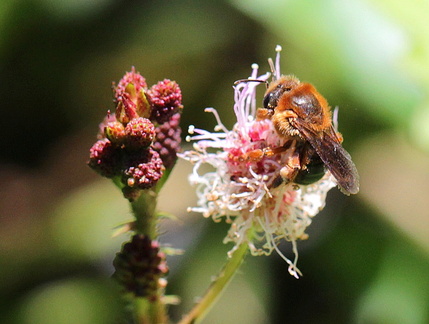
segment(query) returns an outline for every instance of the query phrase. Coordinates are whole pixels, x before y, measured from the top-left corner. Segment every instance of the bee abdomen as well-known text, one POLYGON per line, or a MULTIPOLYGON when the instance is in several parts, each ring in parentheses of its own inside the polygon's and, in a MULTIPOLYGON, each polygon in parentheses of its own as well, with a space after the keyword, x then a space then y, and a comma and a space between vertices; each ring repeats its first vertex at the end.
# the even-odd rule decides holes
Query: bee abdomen
POLYGON ((294 183, 304 185, 308 185, 316 182, 322 178, 326 172, 325 165, 318 155, 314 155, 311 160, 306 166, 306 168, 299 171, 293 181, 294 183))

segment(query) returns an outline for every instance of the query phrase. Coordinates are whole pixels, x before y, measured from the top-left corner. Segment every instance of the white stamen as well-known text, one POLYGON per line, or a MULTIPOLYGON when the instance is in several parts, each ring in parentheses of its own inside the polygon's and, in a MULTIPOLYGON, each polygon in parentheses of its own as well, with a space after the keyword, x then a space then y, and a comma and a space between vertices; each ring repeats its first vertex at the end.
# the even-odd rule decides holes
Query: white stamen
POLYGON ((279 79, 281 77, 280 72, 280 52, 282 51, 282 47, 279 45, 277 45, 275 49, 277 53, 276 56, 276 66, 275 64, 276 78, 279 79))
POLYGON ((220 117, 216 109, 215 109, 211 107, 205 109, 205 112, 212 112, 215 117, 217 124, 215 128, 215 131, 219 131, 221 130, 226 133, 228 132, 227 128, 224 126, 220 119, 220 117))

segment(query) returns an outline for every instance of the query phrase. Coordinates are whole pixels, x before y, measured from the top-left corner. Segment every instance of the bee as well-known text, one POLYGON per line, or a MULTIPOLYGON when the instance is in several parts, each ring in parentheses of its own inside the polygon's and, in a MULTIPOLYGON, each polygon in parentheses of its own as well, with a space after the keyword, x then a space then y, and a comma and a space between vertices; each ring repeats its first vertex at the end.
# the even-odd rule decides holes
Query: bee
POLYGON ((273 155, 284 151, 293 152, 285 165, 280 171, 280 178, 272 185, 277 186, 282 182, 286 181, 306 185, 318 181, 329 170, 336 180, 342 192, 347 195, 359 192, 359 178, 357 170, 349 154, 341 145, 343 139, 340 133, 335 130, 332 121, 332 113, 326 99, 318 92, 314 86, 308 83, 301 82, 293 76, 281 76, 280 78, 271 82, 268 86, 263 99, 263 108, 257 108, 257 120, 270 119, 276 131, 280 137, 286 139, 283 147, 266 150, 263 155, 273 155))

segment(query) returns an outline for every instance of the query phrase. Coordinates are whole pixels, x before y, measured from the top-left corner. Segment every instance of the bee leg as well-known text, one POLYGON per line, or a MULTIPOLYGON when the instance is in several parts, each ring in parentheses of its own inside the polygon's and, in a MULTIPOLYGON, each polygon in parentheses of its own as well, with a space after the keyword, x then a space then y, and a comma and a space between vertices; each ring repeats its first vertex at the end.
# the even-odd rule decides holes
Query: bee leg
POLYGON ((285 152, 287 149, 287 147, 283 146, 274 148, 268 147, 263 149, 264 157, 270 157, 275 155, 278 154, 285 152))
POLYGON ((274 148, 269 147, 262 149, 257 149, 250 151, 243 155, 243 157, 239 160, 242 161, 250 161, 257 162, 261 160, 265 157, 269 157, 282 153, 286 150, 287 150, 287 147, 283 146, 282 147, 278 147, 274 148))
POLYGON ((271 188, 276 188, 280 186, 284 181, 284 179, 280 175, 276 177, 273 181, 271 185, 271 188))
POLYGON ((255 149, 244 154, 242 162, 243 161, 251 161, 256 162, 262 160, 262 159, 265 155, 265 154, 264 150, 260 149, 255 149))
POLYGON ((279 174, 273 181, 271 185, 272 188, 275 188, 279 186, 284 182, 288 183, 292 181, 298 173, 301 166, 299 154, 296 149, 296 140, 287 140, 283 146, 275 148, 276 149, 271 149, 271 153, 275 154, 282 153, 286 151, 290 150, 294 153, 288 153, 289 155, 288 159, 285 166, 281 168, 279 174))
POLYGON ((281 167, 280 173, 273 181, 271 185, 271 188, 276 188, 282 184, 283 183, 288 183, 293 182, 299 171, 299 169, 293 168, 291 168, 291 167, 287 165, 282 168, 281 167))
POLYGON ((301 161, 299 152, 296 151, 292 153, 292 154, 289 158, 285 166, 280 169, 280 176, 285 180, 283 181, 292 182, 297 175, 299 171, 301 168, 301 161))

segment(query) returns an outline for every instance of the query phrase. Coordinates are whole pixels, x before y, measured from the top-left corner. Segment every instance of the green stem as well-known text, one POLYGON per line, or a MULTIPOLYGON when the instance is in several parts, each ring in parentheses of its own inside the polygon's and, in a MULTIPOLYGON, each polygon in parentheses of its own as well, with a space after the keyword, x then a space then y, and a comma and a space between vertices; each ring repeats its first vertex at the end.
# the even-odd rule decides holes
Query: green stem
POLYGON ((149 301, 145 298, 141 298, 137 297, 134 300, 134 322, 137 324, 151 324, 153 323, 150 318, 150 313, 149 308, 150 310, 150 305, 149 301))
POLYGON ((242 243, 234 253, 225 265, 216 279, 212 283, 199 303, 195 305, 193 309, 178 323, 181 324, 193 324, 201 321, 210 309, 215 303, 221 295, 231 280, 243 261, 246 254, 248 250, 248 246, 246 243, 242 243))
MULTIPOLYGON (((135 229, 136 233, 145 235, 152 240, 156 240, 158 235, 157 230, 157 216, 156 212, 157 200, 157 193, 151 190, 144 190, 137 200, 131 202, 131 207, 135 217, 135 229)), ((161 324, 167 322, 167 315, 165 306, 161 300, 161 291, 160 289, 156 297, 150 300, 147 298, 136 297, 134 301, 134 315, 136 324, 161 324)))
POLYGON ((154 191, 150 190, 145 190, 140 196, 140 197, 131 203, 132 210, 136 219, 135 228, 136 232, 143 235, 148 236, 152 240, 157 239, 157 233, 156 229, 157 223, 156 215, 157 195, 154 191))
POLYGON ((134 322, 137 324, 162 324, 167 323, 167 319, 164 305, 161 302, 157 301, 156 302, 150 301, 146 298, 136 297, 134 301, 134 322))

